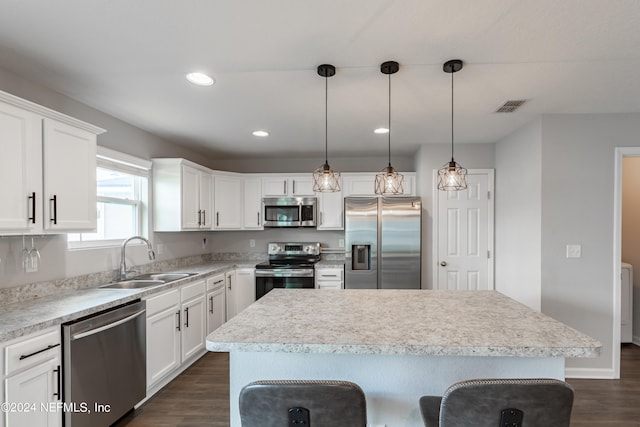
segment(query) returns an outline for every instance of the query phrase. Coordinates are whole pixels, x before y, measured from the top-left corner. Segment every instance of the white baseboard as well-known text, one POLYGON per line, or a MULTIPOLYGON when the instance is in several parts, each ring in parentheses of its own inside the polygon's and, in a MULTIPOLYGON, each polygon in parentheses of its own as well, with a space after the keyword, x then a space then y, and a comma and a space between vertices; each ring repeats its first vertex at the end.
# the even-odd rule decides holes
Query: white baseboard
POLYGON ((640 336, 634 335, 632 337, 632 343, 635 345, 640 346, 640 336))
POLYGON ((615 374, 613 369, 606 368, 565 368, 565 378, 588 379, 616 379, 614 374, 615 374))

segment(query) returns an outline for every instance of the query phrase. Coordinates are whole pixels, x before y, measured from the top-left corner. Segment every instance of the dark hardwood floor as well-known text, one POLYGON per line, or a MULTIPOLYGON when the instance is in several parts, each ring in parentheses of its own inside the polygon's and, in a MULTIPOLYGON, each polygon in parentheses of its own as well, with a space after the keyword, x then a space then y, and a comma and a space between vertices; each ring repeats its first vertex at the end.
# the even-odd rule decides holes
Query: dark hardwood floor
MULTIPOLYGON (((141 407, 116 423, 116 427, 226 427, 229 423, 229 400, 228 353, 208 353, 141 407)), ((593 380, 571 379, 566 380, 574 387, 575 395, 571 427, 640 427, 640 347, 632 345, 624 345, 621 354, 621 380, 593 380)))

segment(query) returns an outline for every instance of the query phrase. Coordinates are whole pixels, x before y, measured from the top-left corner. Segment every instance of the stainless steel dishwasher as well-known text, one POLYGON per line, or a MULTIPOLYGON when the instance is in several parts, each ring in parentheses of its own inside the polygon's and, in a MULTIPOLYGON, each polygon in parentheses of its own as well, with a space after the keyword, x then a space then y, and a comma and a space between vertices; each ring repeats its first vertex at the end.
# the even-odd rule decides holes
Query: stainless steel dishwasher
POLYGON ((146 396, 146 330, 145 301, 138 301, 68 323, 63 324, 63 365, 64 427, 107 427, 123 416, 146 396))

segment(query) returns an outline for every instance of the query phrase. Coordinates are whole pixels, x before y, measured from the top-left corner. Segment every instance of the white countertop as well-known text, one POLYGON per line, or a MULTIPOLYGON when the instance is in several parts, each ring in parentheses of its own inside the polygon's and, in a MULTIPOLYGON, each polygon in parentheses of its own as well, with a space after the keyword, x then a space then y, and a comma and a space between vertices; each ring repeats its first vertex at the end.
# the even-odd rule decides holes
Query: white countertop
POLYGON ((99 284, 88 288, 62 292, 52 295, 0 306, 0 342, 2 342, 85 316, 89 315, 141 298, 195 281, 226 270, 246 265, 254 266, 256 262, 226 261, 214 261, 195 265, 165 271, 197 273, 196 275, 168 283, 141 289, 98 289, 99 284))
POLYGON ((332 290, 274 289, 207 337, 207 349, 211 351, 372 354, 545 357, 597 357, 602 345, 596 340, 562 323, 529 308, 495 291, 366 290, 332 290))

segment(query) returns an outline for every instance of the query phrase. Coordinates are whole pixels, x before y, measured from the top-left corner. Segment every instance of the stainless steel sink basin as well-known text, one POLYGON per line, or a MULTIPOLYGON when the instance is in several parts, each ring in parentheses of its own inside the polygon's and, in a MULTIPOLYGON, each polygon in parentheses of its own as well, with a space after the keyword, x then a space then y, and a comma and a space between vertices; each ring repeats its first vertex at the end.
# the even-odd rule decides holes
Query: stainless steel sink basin
POLYGON ((164 282, 169 282, 181 279, 187 277, 191 275, 190 273, 148 273, 150 274, 145 274, 134 277, 132 280, 160 280, 164 282))
POLYGON ((99 288, 114 289, 137 289, 149 287, 167 283, 163 280, 137 279, 131 279, 107 285, 102 286, 99 288))
POLYGON ((139 289, 158 285, 171 282, 177 280, 193 275, 195 273, 149 273, 134 277, 130 279, 106 285, 100 286, 101 289, 139 289))

